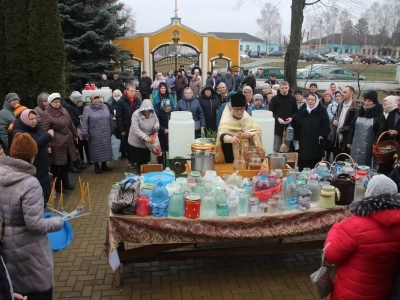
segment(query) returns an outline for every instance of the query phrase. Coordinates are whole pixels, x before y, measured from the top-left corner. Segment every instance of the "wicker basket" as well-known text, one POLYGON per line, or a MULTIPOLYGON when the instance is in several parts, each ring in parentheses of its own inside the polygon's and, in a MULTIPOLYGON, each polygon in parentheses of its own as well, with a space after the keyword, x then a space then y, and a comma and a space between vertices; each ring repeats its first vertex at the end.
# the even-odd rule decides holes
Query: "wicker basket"
POLYGON ((266 151, 263 148, 255 146, 249 146, 243 150, 243 157, 246 162, 249 162, 249 159, 254 156, 256 156, 260 158, 261 162, 263 162, 265 158, 266 151))
POLYGON ((380 140, 384 134, 388 134, 390 132, 388 131, 384 131, 378 138, 376 142, 373 146, 373 153, 376 158, 376 160, 380 163, 390 162, 392 160, 397 148, 398 144, 394 137, 393 136, 393 140, 388 140, 381 142, 380 141, 380 140))

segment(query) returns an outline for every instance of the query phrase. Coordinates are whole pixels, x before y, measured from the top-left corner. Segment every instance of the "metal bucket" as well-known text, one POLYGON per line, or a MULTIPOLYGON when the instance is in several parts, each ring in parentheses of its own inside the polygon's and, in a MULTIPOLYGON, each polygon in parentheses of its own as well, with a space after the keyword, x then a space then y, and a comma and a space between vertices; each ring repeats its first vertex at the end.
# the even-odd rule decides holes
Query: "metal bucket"
POLYGON ((191 155, 191 170, 194 171, 205 172, 208 170, 215 170, 215 160, 216 154, 212 152, 208 152, 203 151, 199 152, 193 152, 191 155))
POLYGON ((286 167, 288 156, 287 154, 279 153, 275 153, 271 154, 268 154, 266 157, 269 168, 269 170, 282 169, 282 170, 286 168, 286 167))

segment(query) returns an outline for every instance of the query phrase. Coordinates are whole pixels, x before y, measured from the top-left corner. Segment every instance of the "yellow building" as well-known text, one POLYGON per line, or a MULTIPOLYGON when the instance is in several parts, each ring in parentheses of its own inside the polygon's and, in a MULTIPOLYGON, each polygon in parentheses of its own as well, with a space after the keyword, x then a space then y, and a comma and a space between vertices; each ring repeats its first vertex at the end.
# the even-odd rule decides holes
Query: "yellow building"
POLYGON ((131 65, 134 67, 135 75, 138 76, 142 70, 147 71, 149 77, 154 78, 154 72, 160 72, 164 74, 171 70, 176 71, 183 65, 185 70, 189 70, 197 61, 203 72, 203 80, 206 78, 205 73, 214 69, 220 69, 224 72, 228 67, 235 69, 240 63, 240 39, 228 39, 218 38, 211 34, 202 34, 182 24, 181 19, 176 16, 172 19, 170 24, 153 33, 144 33, 138 34, 132 37, 121 38, 113 42, 119 45, 126 50, 130 51, 132 60, 131 65))

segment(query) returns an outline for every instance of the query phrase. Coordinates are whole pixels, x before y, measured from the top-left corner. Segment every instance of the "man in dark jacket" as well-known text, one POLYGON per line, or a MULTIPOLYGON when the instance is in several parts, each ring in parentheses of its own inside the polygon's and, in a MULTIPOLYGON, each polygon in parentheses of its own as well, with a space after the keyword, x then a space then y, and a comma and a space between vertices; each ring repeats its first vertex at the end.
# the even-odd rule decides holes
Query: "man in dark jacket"
POLYGON ((111 81, 107 80, 107 76, 104 74, 103 73, 102 78, 97 84, 97 88, 100 89, 103 87, 110 87, 110 82, 111 81))
POLYGON ((247 76, 241 83, 241 85, 246 85, 252 88, 253 94, 255 93, 256 83, 256 81, 253 74, 251 70, 247 72, 249 73, 248 74, 247 76))
POLYGON ((276 84, 279 84, 279 82, 276 78, 276 74, 270 74, 270 76, 269 80, 265 81, 265 83, 269 84, 271 87, 276 84))
MULTIPOLYGON (((128 143, 128 136, 131 125, 131 121, 132 115, 137 109, 139 109, 142 102, 136 95, 135 87, 131 84, 127 84, 127 88, 124 92, 122 97, 117 101, 116 110, 116 120, 117 124, 116 135, 117 138, 121 138, 121 157, 130 159, 132 156, 127 154, 129 150, 128 143)), ((136 167, 134 163, 130 161, 128 165, 132 168, 136 167)))
POLYGON ((224 81, 227 87, 228 91, 228 92, 233 91, 235 91, 235 87, 236 83, 234 76, 231 74, 231 70, 232 69, 228 68, 227 72, 224 78, 224 81))
POLYGON ((233 75, 235 79, 235 90, 236 88, 235 92, 237 90, 240 85, 242 80, 242 76, 240 75, 238 71, 234 71, 233 74, 233 75))
MULTIPOLYGON (((81 124, 80 115, 78 107, 78 105, 82 104, 82 97, 81 93, 77 91, 73 91, 70 96, 69 98, 65 98, 62 102, 62 106, 66 109, 73 123, 76 128, 81 124)), ((72 161, 70 161, 69 170, 72 173, 78 173, 84 168, 84 164, 80 164, 76 165, 77 163, 76 161, 75 165, 72 161)), ((74 145, 77 147, 77 143, 74 145)))
POLYGON ((113 91, 117 89, 119 89, 122 93, 125 89, 125 87, 123 82, 122 79, 120 79, 118 74, 114 74, 113 76, 114 80, 111 82, 110 87, 112 90, 113 91))
POLYGON ((309 92, 305 97, 305 98, 309 97, 307 96, 312 93, 317 95, 320 101, 323 97, 322 95, 318 93, 318 87, 316 83, 311 83, 309 86, 309 92))
POLYGON ((194 66, 194 67, 191 68, 191 74, 195 74, 194 73, 197 68, 199 71, 199 75, 202 76, 202 71, 200 67, 199 68, 199 64, 197 61, 194 66))
POLYGON ((210 86, 206 86, 202 89, 200 97, 198 99, 201 107, 202 107, 204 114, 206 126, 205 126, 207 130, 210 130, 217 131, 216 120, 217 112, 221 104, 221 102, 218 97, 217 94, 214 89, 210 86))
POLYGON ((212 87, 213 85, 213 83, 212 72, 208 71, 207 74, 206 82, 205 86, 207 86, 207 85, 212 87))
POLYGON ((188 80, 187 77, 182 74, 182 70, 180 68, 177 73, 178 75, 175 80, 175 86, 177 101, 178 101, 183 98, 183 92, 185 88, 186 88, 188 84, 188 80))
POLYGON ((295 118, 298 110, 297 106, 296 99, 291 93, 289 87, 289 83, 286 81, 281 81, 279 89, 276 96, 273 97, 269 105, 269 109, 273 114, 275 120, 274 143, 274 152, 278 152, 282 142, 283 133, 285 129, 286 125, 290 124, 295 118))
POLYGON ((149 77, 147 75, 146 71, 142 71, 142 75, 139 81, 139 91, 141 95, 142 99, 149 99, 151 92, 152 79, 149 77))

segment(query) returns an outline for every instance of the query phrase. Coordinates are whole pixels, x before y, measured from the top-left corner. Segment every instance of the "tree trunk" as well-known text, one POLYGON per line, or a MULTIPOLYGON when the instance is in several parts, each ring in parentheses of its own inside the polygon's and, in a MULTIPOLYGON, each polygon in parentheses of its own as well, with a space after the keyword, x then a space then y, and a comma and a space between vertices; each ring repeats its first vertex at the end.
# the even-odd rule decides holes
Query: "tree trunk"
POLYGON ((0 42, 0 55, 0 107, 3 107, 3 102, 6 95, 8 91, 7 88, 7 79, 5 69, 6 71, 6 66, 5 45, 5 34, 4 13, 5 6, 3 0, 0 0, 0 42))
POLYGON ((292 0, 291 11, 291 30, 290 41, 287 48, 284 64, 285 80, 289 82, 289 86, 293 89, 297 87, 297 68, 300 50, 301 40, 301 31, 304 17, 303 10, 305 6, 305 0, 292 0))

